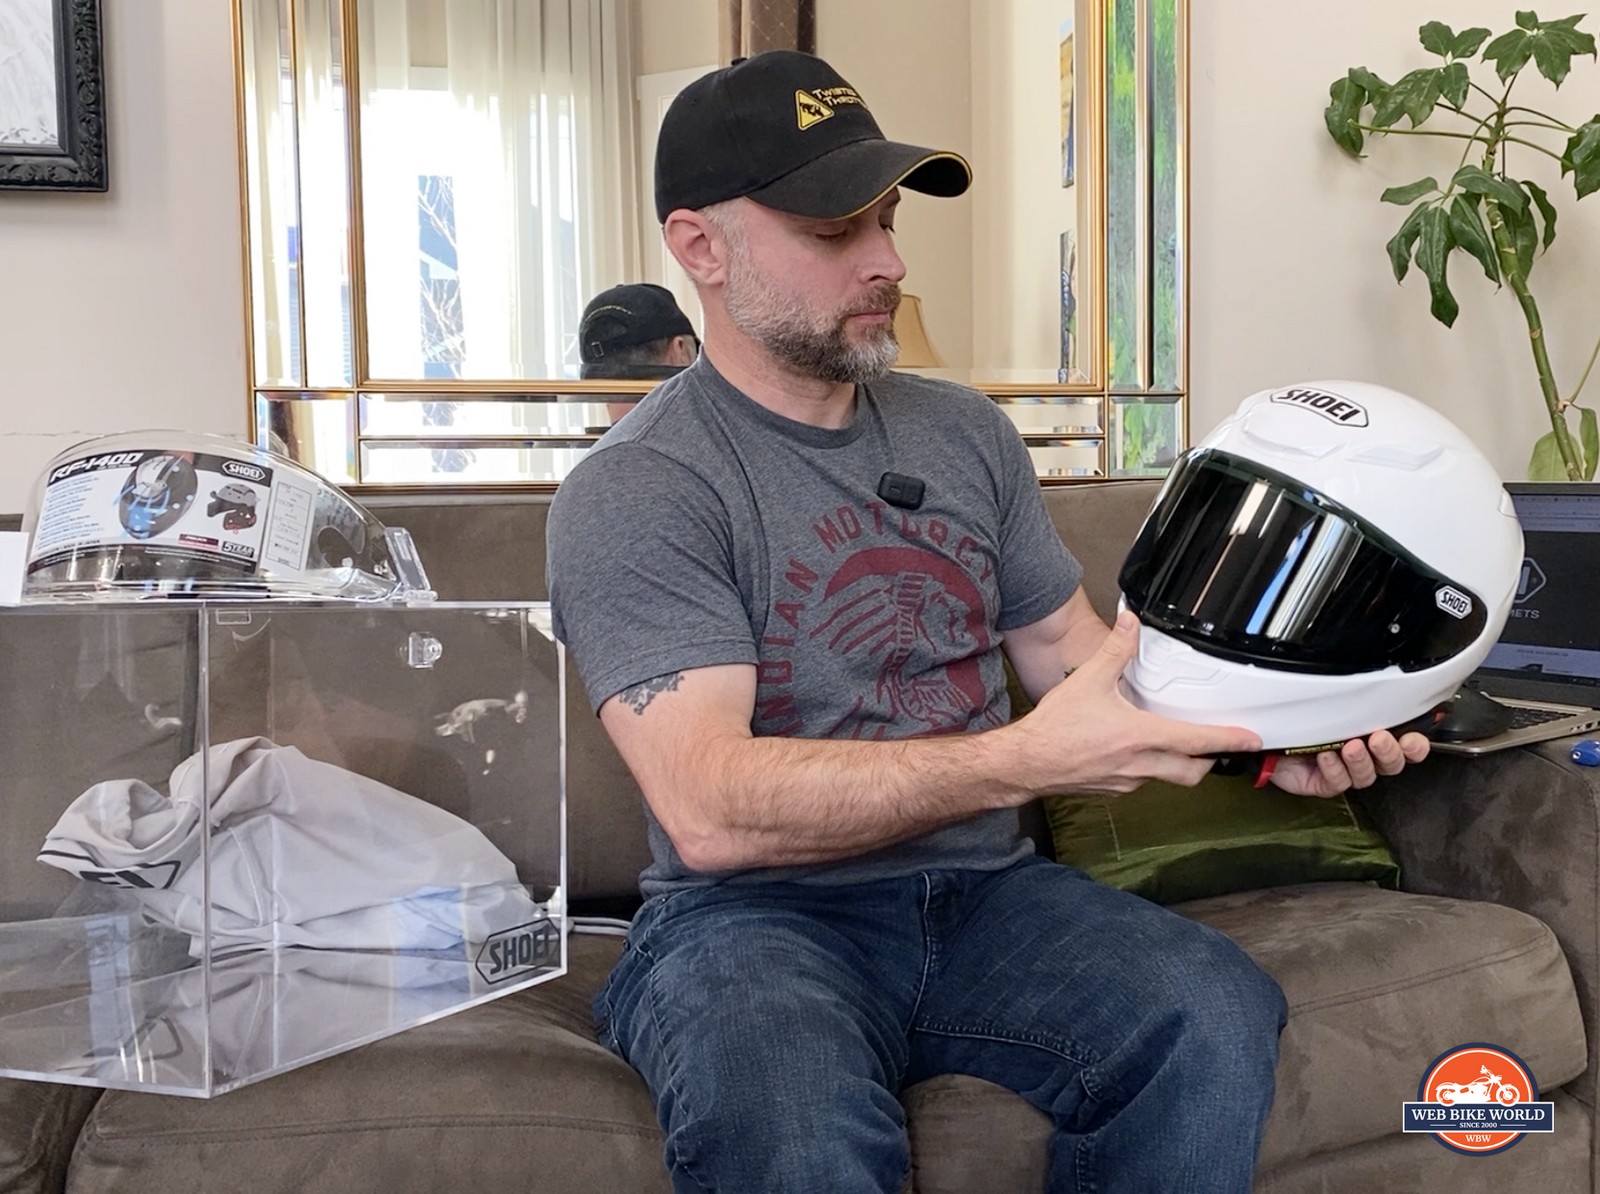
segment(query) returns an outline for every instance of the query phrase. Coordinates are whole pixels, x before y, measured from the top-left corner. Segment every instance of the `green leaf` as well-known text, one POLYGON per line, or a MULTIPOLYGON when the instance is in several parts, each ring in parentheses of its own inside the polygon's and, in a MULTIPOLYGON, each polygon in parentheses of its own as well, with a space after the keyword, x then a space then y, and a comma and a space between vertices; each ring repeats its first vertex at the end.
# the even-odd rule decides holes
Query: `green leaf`
POLYGON ((1386 189, 1380 197, 1381 202, 1409 206, 1424 195, 1437 192, 1439 188, 1436 179, 1430 176, 1406 185, 1386 189))
POLYGON ((1459 312, 1459 306, 1448 286, 1448 257, 1455 244, 1450 225, 1449 215, 1442 206, 1427 206, 1421 221, 1421 232, 1416 251, 1416 264, 1429 280, 1432 315, 1447 327, 1452 326, 1459 312))
POLYGON ((1391 95, 1399 94, 1404 105, 1404 110, 1413 127, 1419 126, 1430 116, 1442 93, 1442 68, 1412 70, 1391 89, 1391 95))
POLYGON ((1470 254, 1479 262, 1490 281, 1500 283, 1500 274, 1496 251, 1490 234, 1478 209, 1479 199, 1463 194, 1456 194, 1449 204, 1450 226, 1456 245, 1470 254))
POLYGON ((1556 234, 1557 211, 1550 202, 1546 193, 1538 184, 1524 179, 1522 184, 1532 196, 1535 205, 1538 209, 1543 221, 1542 247, 1548 249, 1556 234))
POLYGON ((1403 282, 1409 270, 1413 248, 1420 236, 1422 220, 1429 205, 1420 205, 1410 212, 1398 231, 1385 245, 1397 283, 1403 282))
POLYGON ((1495 63, 1498 76, 1503 81, 1509 80, 1527 63, 1533 52, 1532 37, 1524 30, 1518 29, 1503 34, 1491 41, 1482 53, 1483 60, 1495 63))
POLYGON ((1434 67, 1411 71, 1394 84, 1381 98, 1375 97, 1372 125, 1378 128, 1387 128, 1396 124, 1402 115, 1409 118, 1413 128, 1423 123, 1432 111, 1442 92, 1442 68, 1434 67))
POLYGON ((1452 56, 1457 59, 1468 58, 1474 55, 1483 44, 1491 36, 1491 32, 1488 28, 1474 27, 1465 30, 1458 34, 1452 50, 1452 56))
POLYGON ((1600 114, 1579 128, 1569 140, 1562 158, 1562 173, 1574 172, 1577 197, 1582 198, 1600 188, 1600 114))
POLYGON ((1568 479, 1554 431, 1545 434, 1535 443, 1527 469, 1529 481, 1563 481, 1568 479))
POLYGON ((1431 53, 1448 58, 1453 54, 1456 37, 1455 33, 1449 26, 1438 21, 1430 21, 1419 28, 1419 33, 1422 46, 1431 53))
POLYGON ((1451 107, 1459 111, 1465 105, 1470 85, 1470 78, 1467 66, 1461 61, 1449 63, 1441 72, 1441 96, 1451 107))
POLYGON ((1540 39, 1549 41, 1570 55, 1583 54, 1595 55, 1596 51, 1595 40, 1593 36, 1576 28, 1576 22, 1582 19, 1582 14, 1557 21, 1544 23, 1536 35, 1540 39))
MULTIPOLYGON (((1540 72, 1558 87, 1570 71, 1572 57, 1576 54, 1595 54, 1595 42, 1592 36, 1577 30, 1564 21, 1543 25, 1532 37, 1533 58, 1540 72)), ((1575 24, 1578 18, 1567 18, 1575 24)))
POLYGON ((1588 408, 1580 408, 1580 435, 1584 456, 1584 479, 1592 481, 1596 474, 1596 467, 1600 460, 1600 421, 1597 421, 1596 411, 1588 408))
POLYGON ((1453 177, 1451 183, 1452 187, 1474 194, 1482 194, 1494 199, 1502 208, 1522 209, 1527 201, 1521 190, 1516 184, 1496 175, 1491 175, 1475 164, 1461 167, 1453 177))
POLYGON ((1378 97, 1389 90, 1390 84, 1365 67, 1358 67, 1349 69, 1348 78, 1368 93, 1369 97, 1378 97))
POLYGON ((1336 80, 1330 87, 1330 103, 1325 110, 1324 117, 1329 134, 1338 145, 1350 154, 1359 156, 1364 142, 1364 134, 1358 123, 1359 115, 1366 98, 1364 90, 1347 77, 1336 80))
POLYGON ((1515 19, 1518 26, 1525 30, 1536 30, 1539 26, 1539 22, 1535 12, 1529 11, 1517 11, 1515 19))
POLYGON ((1530 275, 1538 242, 1538 234, 1532 211, 1526 207, 1519 210, 1501 205, 1500 210, 1507 229, 1511 234, 1515 251, 1518 276, 1525 281, 1530 275))

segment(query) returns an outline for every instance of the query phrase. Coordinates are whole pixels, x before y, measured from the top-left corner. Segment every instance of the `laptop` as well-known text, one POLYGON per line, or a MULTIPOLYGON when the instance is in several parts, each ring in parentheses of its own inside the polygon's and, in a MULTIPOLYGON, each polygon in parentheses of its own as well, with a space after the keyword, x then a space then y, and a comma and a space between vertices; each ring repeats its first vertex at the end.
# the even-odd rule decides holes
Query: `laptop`
POLYGON ((1478 690, 1512 708, 1511 728, 1492 736, 1459 742, 1433 742, 1434 752, 1479 754, 1600 729, 1600 483, 1508 482, 1506 486, 1525 535, 1525 555, 1520 581, 1505 628, 1481 666, 1462 685, 1478 690))

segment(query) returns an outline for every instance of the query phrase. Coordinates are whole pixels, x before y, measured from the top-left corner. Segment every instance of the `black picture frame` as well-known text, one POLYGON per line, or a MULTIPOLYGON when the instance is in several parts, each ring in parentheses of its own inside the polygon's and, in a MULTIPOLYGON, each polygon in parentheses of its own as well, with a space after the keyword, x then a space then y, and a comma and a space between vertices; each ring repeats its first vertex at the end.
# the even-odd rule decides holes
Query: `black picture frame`
POLYGON ((57 110, 57 145, 36 147, 0 141, 0 190, 107 191, 108 185, 100 7, 100 0, 51 0, 55 52, 54 73, 57 110))

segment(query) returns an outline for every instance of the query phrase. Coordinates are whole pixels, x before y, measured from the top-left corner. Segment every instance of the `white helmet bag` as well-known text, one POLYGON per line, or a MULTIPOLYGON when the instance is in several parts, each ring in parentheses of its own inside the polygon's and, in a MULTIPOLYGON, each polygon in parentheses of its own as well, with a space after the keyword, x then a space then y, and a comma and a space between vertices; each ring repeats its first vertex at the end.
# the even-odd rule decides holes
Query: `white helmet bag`
POLYGON ((1522 531, 1495 470, 1466 436, 1438 412, 1396 391, 1363 382, 1314 382, 1256 393, 1173 467, 1119 575, 1124 604, 1142 620, 1139 651, 1124 675, 1125 689, 1134 704, 1158 714, 1195 723, 1243 726, 1259 733, 1268 752, 1325 746, 1417 721, 1451 696, 1488 653, 1507 619, 1523 559, 1522 531))

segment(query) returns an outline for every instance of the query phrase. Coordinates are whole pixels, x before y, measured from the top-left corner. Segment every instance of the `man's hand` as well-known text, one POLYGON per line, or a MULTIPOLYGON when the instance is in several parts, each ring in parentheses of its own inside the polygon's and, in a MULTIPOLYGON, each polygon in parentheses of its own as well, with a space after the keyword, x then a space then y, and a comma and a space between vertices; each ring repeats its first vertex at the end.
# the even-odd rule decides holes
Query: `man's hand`
POLYGON ((1398 740, 1387 730, 1379 730, 1364 740, 1352 738, 1338 751, 1327 750, 1314 755, 1287 756, 1279 760, 1270 780, 1275 786, 1294 794, 1330 798, 1354 788, 1370 787, 1379 775, 1392 776, 1402 771, 1406 765, 1420 762, 1427 757, 1430 747, 1428 739, 1417 732, 1406 733, 1398 740))
POLYGON ((1261 749, 1259 736, 1241 727, 1201 725, 1173 720, 1139 709, 1128 701, 1118 686, 1122 672, 1137 650, 1139 622, 1135 615, 1124 612, 1097 650, 1085 662, 1043 696, 1034 710, 1001 733, 1019 731, 1027 783, 1034 794, 1080 792, 1127 793, 1153 778, 1189 786, 1198 783, 1213 767, 1212 755, 1246 753, 1261 749))

